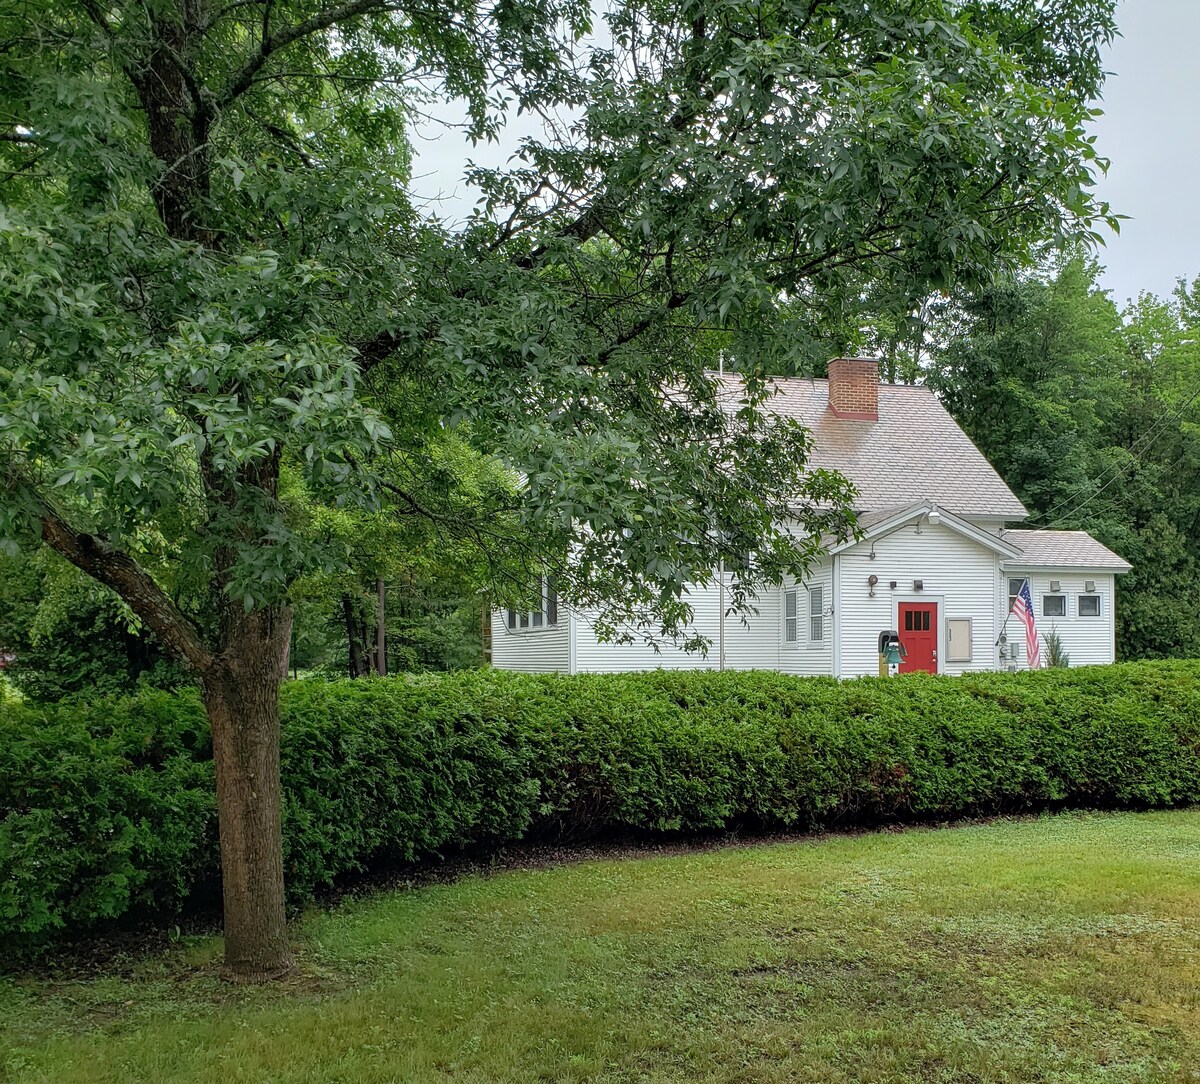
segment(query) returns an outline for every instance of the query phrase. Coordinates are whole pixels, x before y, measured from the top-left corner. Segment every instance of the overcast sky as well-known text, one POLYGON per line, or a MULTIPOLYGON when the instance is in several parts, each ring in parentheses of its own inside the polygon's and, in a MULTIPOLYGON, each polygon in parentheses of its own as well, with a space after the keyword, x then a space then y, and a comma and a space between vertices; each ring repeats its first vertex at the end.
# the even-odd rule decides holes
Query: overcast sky
POLYGON ((1165 296, 1180 275, 1190 279, 1200 274, 1200 75, 1200 0, 1124 0, 1117 13, 1121 34, 1109 53, 1106 66, 1110 74, 1101 105, 1106 114, 1097 124, 1097 147, 1113 163, 1098 192, 1117 212, 1131 216, 1099 255, 1107 270, 1104 281, 1119 304, 1145 290, 1165 296))
MULTIPOLYGON (((1109 52, 1106 65, 1110 73, 1101 105, 1105 113, 1096 126, 1097 148, 1113 163, 1098 192, 1117 212, 1131 217, 1098 255, 1106 270, 1103 283, 1121 305, 1144 289, 1165 296, 1180 275, 1190 279, 1200 274, 1200 51, 1200 0, 1123 0, 1118 12, 1121 35, 1109 52)), ((458 132, 428 124, 413 135, 416 154, 416 191, 450 221, 460 220, 474 201, 474 193, 461 181, 468 156, 490 165, 506 162, 521 136, 539 131, 531 120, 519 118, 510 123, 500 145, 470 149, 458 132)))

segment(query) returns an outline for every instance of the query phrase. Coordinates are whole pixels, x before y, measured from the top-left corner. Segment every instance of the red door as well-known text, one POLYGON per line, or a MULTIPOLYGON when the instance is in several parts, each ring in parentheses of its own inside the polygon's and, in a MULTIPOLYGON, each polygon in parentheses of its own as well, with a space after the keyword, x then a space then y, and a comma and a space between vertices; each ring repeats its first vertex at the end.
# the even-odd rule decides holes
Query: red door
POLYGON ((899 637, 906 653, 899 667, 899 673, 923 672, 938 673, 937 655, 938 641, 937 618, 937 607, 935 603, 902 603, 898 604, 899 637))

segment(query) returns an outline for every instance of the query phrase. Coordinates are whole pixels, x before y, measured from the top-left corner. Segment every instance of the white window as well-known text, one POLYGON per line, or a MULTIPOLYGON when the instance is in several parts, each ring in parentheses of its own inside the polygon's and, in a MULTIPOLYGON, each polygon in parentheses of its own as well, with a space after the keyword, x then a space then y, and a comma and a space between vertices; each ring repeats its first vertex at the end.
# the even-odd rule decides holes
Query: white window
POLYGON ((823 586, 809 587, 809 605, 810 639, 813 643, 824 641, 824 617, 823 586))
POLYGON ((1008 578, 1008 611, 1010 614, 1020 592, 1021 587, 1024 582, 1024 578, 1008 578))
POLYGON ((798 639, 798 591, 793 589, 784 592, 784 642, 789 643, 796 643, 798 639))
POLYGON ((1077 599, 1077 612, 1080 617, 1097 617, 1101 616, 1101 599, 1099 594, 1080 594, 1077 599))
POLYGON ((532 611, 519 611, 510 608, 507 612, 507 627, 511 630, 556 626, 558 619, 558 599, 553 577, 544 577, 538 576, 538 590, 541 600, 540 608, 532 611))
POLYGON ((1059 594, 1048 594, 1042 596, 1042 616, 1047 617, 1066 617, 1066 596, 1059 594))

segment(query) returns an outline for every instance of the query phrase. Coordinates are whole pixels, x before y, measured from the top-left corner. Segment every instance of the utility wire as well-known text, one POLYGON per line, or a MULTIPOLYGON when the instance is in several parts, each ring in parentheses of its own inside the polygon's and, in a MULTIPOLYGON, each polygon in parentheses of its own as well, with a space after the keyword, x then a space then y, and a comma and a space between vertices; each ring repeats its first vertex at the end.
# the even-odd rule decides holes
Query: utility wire
MULTIPOLYGON (((1156 422, 1132 444, 1128 450, 1133 459, 1141 463, 1141 455, 1148 449, 1156 434, 1167 424, 1180 418, 1185 410, 1200 397, 1200 385, 1198 385, 1183 403, 1172 411, 1158 418, 1156 422)), ((1048 523, 1041 529, 1052 529, 1071 519, 1125 474, 1127 464, 1119 464, 1106 481, 1069 511, 1055 519, 1050 518, 1061 509, 1070 503, 1073 498, 1066 498, 1054 506, 1047 514, 1048 523)), ((1180 456, 1171 467, 1180 463, 1185 456, 1180 456)))

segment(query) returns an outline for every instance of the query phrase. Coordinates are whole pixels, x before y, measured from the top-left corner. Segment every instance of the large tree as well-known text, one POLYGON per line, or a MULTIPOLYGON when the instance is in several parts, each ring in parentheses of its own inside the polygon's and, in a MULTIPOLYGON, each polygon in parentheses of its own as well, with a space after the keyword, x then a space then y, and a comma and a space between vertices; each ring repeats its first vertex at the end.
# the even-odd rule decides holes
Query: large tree
POLYGON ((1097 51, 1112 34, 1112 0, 798 0, 612 4, 596 33, 580 0, 7 0, 0 16, 0 537, 41 541, 117 593, 167 650, 196 670, 212 725, 220 816, 227 966, 242 979, 273 975, 289 967, 280 840, 278 691, 290 629, 289 587, 301 575, 345 563, 344 549, 305 530, 279 481, 294 468, 311 498, 416 516, 484 549, 518 550, 555 565, 564 597, 599 608, 613 636, 644 628, 678 635, 690 616, 683 585, 729 570, 732 609, 750 608, 755 588, 807 566, 822 532, 848 529, 844 482, 805 468, 805 433, 766 414, 756 373, 779 364, 789 342, 815 343, 863 280, 896 298, 957 281, 980 282, 1048 236, 1088 236, 1105 212, 1088 194, 1098 163, 1084 127, 1102 74, 1097 51), (484 198, 467 228, 451 233, 410 203, 404 123, 453 97, 466 100, 470 136, 489 138, 507 108, 541 112, 548 136, 524 143, 511 167, 473 174, 484 198), (519 498, 468 516, 419 452, 442 426, 520 473, 519 498), (719 353, 752 378, 738 403, 722 405, 704 366, 719 353))

